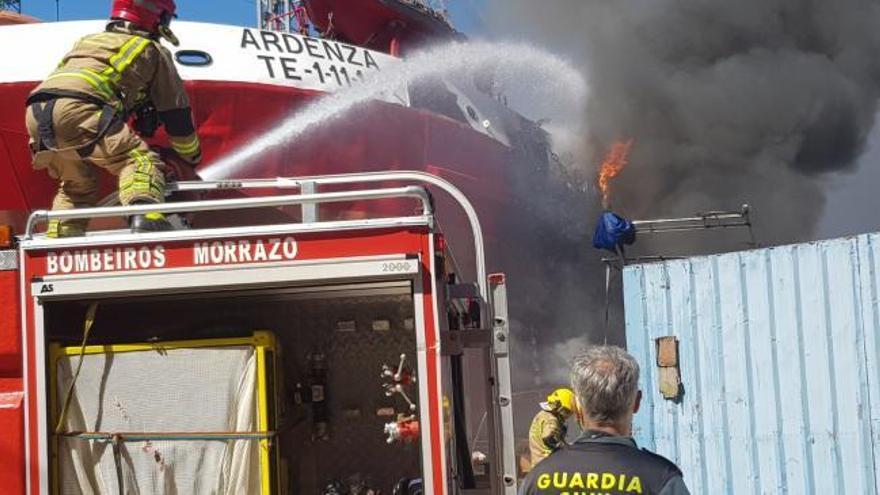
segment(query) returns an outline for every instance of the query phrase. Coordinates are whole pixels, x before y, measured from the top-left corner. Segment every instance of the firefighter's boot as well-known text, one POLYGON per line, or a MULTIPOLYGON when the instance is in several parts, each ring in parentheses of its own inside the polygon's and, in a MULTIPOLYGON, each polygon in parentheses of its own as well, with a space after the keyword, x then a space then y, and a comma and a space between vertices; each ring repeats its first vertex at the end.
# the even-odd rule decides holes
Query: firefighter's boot
POLYGON ((130 218, 130 225, 132 233, 158 232, 175 230, 172 225, 162 213, 158 212, 151 212, 141 215, 135 215, 130 218))
POLYGON ((85 228, 81 223, 69 222, 62 223, 56 220, 51 220, 48 225, 46 236, 50 238, 63 238, 85 236, 85 228))

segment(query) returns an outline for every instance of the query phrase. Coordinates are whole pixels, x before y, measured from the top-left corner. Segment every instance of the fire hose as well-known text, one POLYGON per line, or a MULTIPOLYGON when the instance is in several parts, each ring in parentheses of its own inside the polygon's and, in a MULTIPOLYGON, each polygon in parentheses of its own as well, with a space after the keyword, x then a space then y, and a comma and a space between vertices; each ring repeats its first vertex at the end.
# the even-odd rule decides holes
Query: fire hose
MULTIPOLYGON (((89 336, 94 323, 99 302, 95 301, 90 304, 86 312, 83 327, 83 336, 77 366, 66 391, 62 408, 55 427, 55 433, 59 435, 63 433, 72 398, 73 390, 80 374, 82 367, 89 336)), ((118 486, 118 491, 119 495, 124 495, 124 481, 122 471, 120 447, 120 440, 118 436, 114 435, 110 439, 111 443, 118 486)))
POLYGON ((170 181, 199 181, 202 179, 195 170, 195 166, 185 160, 173 150, 169 148, 154 146, 152 148, 160 157, 166 168, 166 179, 170 181))
POLYGON ((75 371, 66 391, 62 408, 55 429, 55 434, 60 434, 64 431, 64 426, 72 397, 73 390, 82 368, 86 348, 89 335, 93 326, 98 305, 97 301, 91 303, 86 312, 83 328, 83 336, 79 356, 79 360, 75 371))

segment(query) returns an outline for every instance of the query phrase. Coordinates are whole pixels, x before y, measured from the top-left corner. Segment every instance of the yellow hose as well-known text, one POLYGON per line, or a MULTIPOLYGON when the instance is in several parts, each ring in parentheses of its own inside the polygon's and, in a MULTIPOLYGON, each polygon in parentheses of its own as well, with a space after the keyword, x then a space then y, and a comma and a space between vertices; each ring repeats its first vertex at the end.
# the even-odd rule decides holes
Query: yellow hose
POLYGON ((80 350, 78 363, 74 374, 66 392, 62 409, 55 428, 55 433, 60 434, 64 432, 64 427, 69 407, 72 397, 73 389, 80 373, 83 362, 89 334, 92 328, 98 306, 97 301, 90 304, 87 310, 83 327, 83 337, 80 350))

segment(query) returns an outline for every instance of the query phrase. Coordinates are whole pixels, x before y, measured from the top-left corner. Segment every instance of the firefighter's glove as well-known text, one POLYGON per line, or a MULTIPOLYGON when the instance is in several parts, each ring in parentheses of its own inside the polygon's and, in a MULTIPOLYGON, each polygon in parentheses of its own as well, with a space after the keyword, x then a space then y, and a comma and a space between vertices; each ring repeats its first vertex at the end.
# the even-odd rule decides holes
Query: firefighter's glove
POLYGON ((201 180, 195 171, 196 163, 189 160, 180 154, 169 148, 155 147, 154 150, 159 154, 161 159, 165 166, 165 174, 167 182, 184 181, 201 180))
POLYGON ((181 161, 185 163, 191 167, 194 168, 201 162, 202 158, 201 150, 199 149, 193 154, 177 154, 181 159, 181 161))
POLYGON ((562 440, 559 432, 554 432, 554 434, 547 436, 542 439, 544 444, 551 450, 555 450, 561 446, 562 440))
POLYGON ((147 101, 136 108, 133 113, 132 125, 136 132, 143 137, 149 138, 153 137, 160 124, 157 111, 152 102, 147 101))
POLYGON ((542 429, 542 442, 551 450, 555 450, 562 445, 565 433, 562 427, 562 424, 557 417, 555 420, 546 422, 542 429))
POLYGON ((169 136, 171 148, 174 152, 176 157, 187 165, 193 168, 201 162, 202 156, 200 141, 197 134, 194 132, 185 137, 169 136))

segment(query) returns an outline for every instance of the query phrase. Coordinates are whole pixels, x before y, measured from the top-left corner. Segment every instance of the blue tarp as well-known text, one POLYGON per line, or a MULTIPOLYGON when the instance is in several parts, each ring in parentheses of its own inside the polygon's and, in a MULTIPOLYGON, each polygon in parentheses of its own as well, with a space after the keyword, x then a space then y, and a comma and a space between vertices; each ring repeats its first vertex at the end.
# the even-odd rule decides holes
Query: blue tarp
POLYGON ((606 211, 601 214, 595 230, 593 240, 593 246, 598 249, 605 249, 617 253, 619 247, 626 245, 630 245, 635 242, 636 230, 632 222, 610 211, 606 211))

